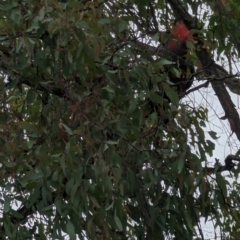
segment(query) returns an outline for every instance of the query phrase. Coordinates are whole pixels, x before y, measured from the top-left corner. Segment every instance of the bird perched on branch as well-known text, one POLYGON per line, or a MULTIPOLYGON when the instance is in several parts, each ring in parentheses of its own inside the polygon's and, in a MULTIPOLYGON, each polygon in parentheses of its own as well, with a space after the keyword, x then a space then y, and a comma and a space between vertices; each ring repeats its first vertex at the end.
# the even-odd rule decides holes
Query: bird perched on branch
MULTIPOLYGON (((176 92, 178 96, 177 101, 183 97, 185 92, 192 86, 193 80, 194 67, 187 59, 187 53, 188 49, 187 46, 188 42, 193 42, 193 37, 183 20, 180 20, 175 22, 170 35, 164 47, 165 54, 167 58, 171 61, 171 64, 165 65, 163 71, 168 74, 168 79, 171 83, 168 89, 171 88, 176 92)), ((166 117, 164 113, 166 109, 165 105, 159 107, 155 104, 151 102, 151 108, 153 113, 153 109, 157 109, 158 115, 160 115, 161 121, 165 124, 167 124, 169 120, 166 117)), ((172 99, 168 91, 167 93, 166 87, 159 93, 167 103, 171 103, 172 99)), ((165 78, 162 85, 166 86, 165 78)))
POLYGON ((186 90, 190 88, 193 82, 193 78, 194 68, 192 64, 188 61, 187 60, 186 56, 188 48, 187 47, 187 43, 189 42, 193 42, 193 39, 194 40, 192 35, 182 20, 178 21, 176 21, 175 25, 172 30, 172 32, 165 46, 166 51, 168 56, 173 63, 171 66, 172 67, 176 68, 179 72, 179 74, 173 74, 172 71, 169 71, 169 78, 172 83, 176 85, 179 98, 183 97, 182 96, 186 91, 186 90))

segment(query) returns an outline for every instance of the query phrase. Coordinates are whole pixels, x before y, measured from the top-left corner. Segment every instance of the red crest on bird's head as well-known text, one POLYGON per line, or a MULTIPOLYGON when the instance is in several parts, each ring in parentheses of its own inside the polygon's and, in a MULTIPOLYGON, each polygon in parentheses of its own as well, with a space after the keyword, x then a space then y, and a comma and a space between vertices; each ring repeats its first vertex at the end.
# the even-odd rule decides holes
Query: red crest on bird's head
POLYGON ((169 40, 167 46, 168 48, 173 50, 179 48, 180 45, 184 42, 188 41, 192 41, 193 39, 193 37, 189 30, 185 24, 182 20, 178 20, 180 21, 177 21, 173 29, 169 40))

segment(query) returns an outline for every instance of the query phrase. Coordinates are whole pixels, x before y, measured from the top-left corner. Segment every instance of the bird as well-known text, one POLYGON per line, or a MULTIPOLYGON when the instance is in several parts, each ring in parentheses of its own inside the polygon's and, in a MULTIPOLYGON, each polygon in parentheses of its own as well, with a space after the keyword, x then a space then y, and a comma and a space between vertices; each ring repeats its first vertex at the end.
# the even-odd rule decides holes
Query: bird
MULTIPOLYGON (((184 93, 191 87, 193 82, 194 66, 188 61, 186 57, 188 49, 187 46, 187 42, 193 42, 194 38, 189 30, 183 20, 176 21, 169 38, 165 45, 165 51, 168 58, 173 62, 169 67, 178 69, 179 74, 173 74, 173 71, 168 71, 168 74, 170 82, 173 83, 173 86, 176 86, 176 90, 179 97, 179 99, 184 96, 184 93)), ((165 67, 165 71, 167 70, 165 67)))
POLYGON ((188 50, 187 45, 189 41, 193 42, 194 40, 193 36, 182 19, 175 22, 170 34, 169 37, 164 46, 164 54, 171 64, 169 65, 164 65, 163 69, 160 71, 162 78, 167 75, 167 79, 162 79, 164 80, 160 83, 164 83, 165 85, 160 84, 159 88, 159 92, 156 92, 163 100, 162 104, 157 104, 150 99, 150 110, 150 114, 157 111, 160 121, 165 125, 167 125, 169 121, 166 111, 171 103, 172 103, 173 97, 170 97, 168 92, 166 92, 166 84, 170 82, 169 87, 176 92, 178 97, 176 102, 176 97, 174 103, 177 103, 183 97, 185 92, 192 86, 194 77, 194 67, 192 63, 187 60, 187 56, 188 50))

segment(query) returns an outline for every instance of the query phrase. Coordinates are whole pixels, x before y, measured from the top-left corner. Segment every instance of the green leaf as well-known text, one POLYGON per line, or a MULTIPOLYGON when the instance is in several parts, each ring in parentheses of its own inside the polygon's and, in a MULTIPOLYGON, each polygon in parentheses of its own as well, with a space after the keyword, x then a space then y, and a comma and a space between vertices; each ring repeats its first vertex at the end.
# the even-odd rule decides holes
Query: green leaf
POLYGON ((103 25, 112 23, 111 22, 111 20, 107 18, 103 18, 99 20, 98 23, 98 24, 103 25))
POLYGON ((34 30, 38 30, 39 28, 39 21, 38 16, 37 16, 33 19, 32 24, 26 31, 26 32, 30 32, 34 30))
POLYGON ((115 168, 111 171, 113 171, 114 179, 115 184, 117 185, 121 179, 122 174, 122 170, 119 168, 115 168))
POLYGON ((122 20, 120 20, 119 23, 119 31, 118 29, 119 33, 127 29, 128 25, 128 23, 126 21, 122 20))
POLYGON ((8 2, 0 8, 4 11, 8 11, 13 8, 18 6, 18 3, 13 1, 12 2, 8 2))
POLYGON ((111 145, 116 145, 120 142, 118 141, 114 141, 110 140, 105 142, 108 144, 111 145))
POLYGON ((123 229, 122 224, 119 218, 116 213, 116 211, 115 209, 114 216, 114 220, 116 224, 119 231, 122 231, 123 229))
POLYGON ((69 234, 70 238, 70 240, 75 240, 76 238, 75 228, 71 221, 69 219, 66 225, 66 229, 68 234, 69 234))
POLYGON ((35 173, 30 176, 29 180, 33 180, 42 179, 43 177, 43 173, 41 172, 37 173, 35 173))
POLYGON ((178 173, 179 175, 182 171, 184 166, 185 160, 182 158, 181 157, 178 161, 178 173))
POLYGON ((74 199, 79 188, 80 183, 75 183, 73 187, 72 188, 70 193, 71 201, 74 202, 74 199))
POLYGON ((72 188, 74 185, 74 179, 73 178, 69 180, 66 185, 66 192, 69 196, 70 194, 70 193, 72 189, 72 188))
POLYGON ((22 37, 23 38, 19 38, 21 39, 17 42, 16 50, 17 54, 23 46, 24 42, 24 38, 22 37))
POLYGON ((220 137, 217 137, 217 133, 213 131, 208 131, 208 133, 212 138, 212 139, 216 140, 220 137))
POLYGON ((10 208, 10 201, 6 199, 5 198, 4 205, 4 212, 7 213, 9 212, 10 208))
POLYGON ((65 129, 69 135, 73 135, 73 134, 72 130, 67 126, 68 125, 62 124, 65 129))
POLYGON ((12 216, 13 216, 18 219, 22 219, 25 217, 20 213, 18 212, 20 211, 15 211, 14 209, 10 209, 12 210, 10 211, 12 216))
POLYGON ((187 223, 187 225, 189 228, 189 229, 193 231, 192 220, 190 215, 189 212, 185 211, 184 213, 185 219, 187 223))
POLYGON ((41 223, 39 223, 38 226, 40 239, 42 240, 46 240, 47 239, 45 235, 44 229, 44 225, 41 223))
POLYGON ((90 198, 95 207, 100 208, 100 206, 97 200, 97 199, 92 196, 90 198))
POLYGON ((35 188, 37 189, 34 189, 34 191, 30 196, 28 200, 28 204, 27 204, 29 209, 29 207, 30 207, 37 202, 40 196, 40 192, 39 188, 35 188))
POLYGON ((38 18, 40 22, 41 21, 42 21, 44 17, 45 13, 45 12, 44 8, 41 8, 39 12, 38 18))
POLYGON ((228 183, 220 174, 216 174, 216 179, 218 186, 220 189, 223 195, 223 197, 227 197, 227 183, 228 183))
POLYGON ((165 58, 161 58, 158 62, 159 64, 163 66, 166 65, 172 65, 173 63, 173 62, 166 59, 165 58))
POLYGON ((160 34, 158 33, 157 33, 153 35, 152 38, 154 41, 158 42, 160 38, 160 34))
POLYGON ((174 104, 178 104, 179 102, 179 97, 176 91, 171 87, 170 86, 169 84, 165 84, 164 82, 163 87, 164 91, 169 99, 170 99, 170 102, 174 104))
POLYGON ((66 173, 66 168, 65 155, 63 155, 59 158, 61 167, 64 173, 66 173))
POLYGON ((73 61, 73 57, 71 52, 69 50, 68 52, 68 59, 69 63, 72 63, 73 61))
POLYGON ((131 113, 136 109, 137 103, 135 99, 131 101, 129 106, 128 113, 131 113))

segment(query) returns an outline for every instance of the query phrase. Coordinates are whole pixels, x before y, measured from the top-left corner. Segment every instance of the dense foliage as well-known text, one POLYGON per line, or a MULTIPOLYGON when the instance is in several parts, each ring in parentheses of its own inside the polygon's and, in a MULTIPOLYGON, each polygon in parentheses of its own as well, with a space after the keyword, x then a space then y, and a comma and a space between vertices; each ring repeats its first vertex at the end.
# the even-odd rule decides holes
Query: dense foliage
MULTIPOLYGON (((208 110, 200 105, 193 104, 193 97, 185 96, 178 105, 179 98, 169 85, 168 72, 163 70, 168 66, 169 70, 178 74, 177 69, 173 69, 166 53, 162 51, 162 44, 166 39, 176 16, 176 11, 170 1, 122 0, 99 1, 75 0, 60 2, 53 0, 5 0, 0 3, 0 34, 1 80, 0 97, 1 101, 0 120, 0 174, 1 178, 0 189, 1 202, 0 235, 5 239, 181 239, 203 239, 200 221, 201 216, 206 221, 210 219, 227 234, 234 237, 239 230, 239 216, 237 200, 238 188, 235 181, 232 188, 224 177, 214 169, 209 178, 210 170, 206 167, 208 157, 213 155, 216 133, 205 130, 208 110), (173 103, 163 111, 163 99, 160 93, 164 90, 173 103), (165 112, 171 120, 167 126, 162 124, 159 113, 163 116, 165 112), (149 98, 154 105, 154 112, 150 111, 149 98)), ((235 32, 235 41, 231 34, 230 24, 238 25, 239 7, 237 2, 211 1, 174 1, 191 13, 195 24, 191 29, 196 38, 196 44, 189 43, 188 59, 197 67, 200 56, 197 52, 203 49, 213 52, 216 60, 220 60, 231 52, 239 33, 235 32), (225 10, 227 15, 217 11, 218 7, 225 10), (219 18, 222 24, 218 28, 219 18), (230 10, 232 18, 228 18, 230 10)), ((213 73, 201 75, 203 71, 196 67, 200 75, 194 79, 196 87, 200 78, 213 79, 213 73)), ((238 59, 237 47, 234 56, 238 59)))

